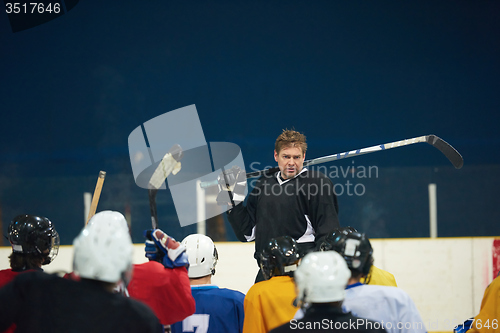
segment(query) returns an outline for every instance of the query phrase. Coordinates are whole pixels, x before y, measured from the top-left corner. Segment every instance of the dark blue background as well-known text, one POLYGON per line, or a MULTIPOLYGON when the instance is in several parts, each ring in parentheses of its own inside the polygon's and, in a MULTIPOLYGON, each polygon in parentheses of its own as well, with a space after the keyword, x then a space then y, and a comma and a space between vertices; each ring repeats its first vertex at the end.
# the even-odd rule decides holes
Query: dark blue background
MULTIPOLYGON (((12 217, 23 212, 45 215, 55 221, 64 243, 70 243, 83 224, 83 191, 92 192, 100 169, 108 172, 98 209, 131 210, 134 241, 141 242, 141 230, 149 226, 149 211, 146 191, 135 186, 128 157, 127 137, 134 128, 157 115, 195 103, 207 141, 231 141, 241 146, 247 167, 255 160, 263 166, 274 166, 273 143, 283 128, 294 128, 307 134, 309 145, 307 159, 427 134, 436 134, 452 144, 464 156, 465 166, 457 171, 436 149, 422 144, 355 158, 356 165, 376 165, 380 171, 378 179, 363 180, 367 193, 361 197, 339 196, 341 225, 354 225, 376 237, 428 237, 427 188, 429 181, 438 183, 439 234, 443 236, 483 236, 500 234, 498 190, 500 157, 499 111, 500 43, 500 2, 496 1, 88 1, 81 1, 68 13, 48 23, 13 34, 5 13, 0 13, 1 85, 0 203, 4 230, 12 217)), ((179 239, 194 231, 194 227, 179 228, 168 190, 158 194, 160 226, 179 239)), ((355 160, 328 163, 346 167, 355 160)), ((227 239, 234 239, 229 227, 227 239)))

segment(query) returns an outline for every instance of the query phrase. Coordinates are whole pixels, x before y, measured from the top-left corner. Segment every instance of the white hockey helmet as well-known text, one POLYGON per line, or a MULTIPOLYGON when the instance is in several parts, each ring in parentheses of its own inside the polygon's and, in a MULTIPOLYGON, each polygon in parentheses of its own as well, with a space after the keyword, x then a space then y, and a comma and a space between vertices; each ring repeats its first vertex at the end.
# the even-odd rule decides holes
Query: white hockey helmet
POLYGON ((113 283, 122 280, 128 284, 132 271, 132 261, 133 247, 126 220, 121 213, 113 211, 103 211, 94 215, 86 226, 75 239, 73 243, 74 247, 73 270, 79 277, 113 283))
POLYGON ((340 301, 344 299, 345 295, 345 288, 351 275, 351 272, 342 256, 334 251, 329 251, 325 252, 313 252, 306 255, 302 260, 294 275, 294 279, 298 289, 298 300, 309 303, 324 303, 340 301))
POLYGON ((186 251, 190 265, 188 271, 189 278, 198 278, 215 274, 215 269, 218 259, 218 254, 214 244, 210 237, 200 234, 193 234, 183 238, 182 244, 186 247, 186 251))

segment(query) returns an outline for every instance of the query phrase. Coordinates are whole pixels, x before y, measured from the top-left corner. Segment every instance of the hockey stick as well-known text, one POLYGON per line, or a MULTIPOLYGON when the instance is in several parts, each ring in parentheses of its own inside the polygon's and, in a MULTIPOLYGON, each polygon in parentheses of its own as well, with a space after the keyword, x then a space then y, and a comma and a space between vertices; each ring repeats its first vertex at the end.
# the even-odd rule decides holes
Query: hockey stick
MULTIPOLYGON (((434 135, 427 135, 408 139, 369 147, 321 157, 315 159, 304 161, 303 166, 309 166, 328 162, 362 155, 389 149, 394 148, 401 147, 413 144, 425 142, 436 148, 444 154, 457 170, 463 166, 463 159, 459 152, 444 140, 434 135)), ((258 177, 264 174, 268 174, 273 173, 279 170, 278 166, 264 170, 247 173, 246 178, 251 178, 258 177)), ((206 182, 202 182, 200 186, 205 188, 217 185, 219 181, 206 182)))
POLYGON ((153 229, 158 229, 158 223, 156 201, 156 196, 159 189, 165 181, 169 174, 171 173, 175 175, 180 171, 181 167, 180 161, 183 156, 183 152, 181 146, 177 144, 172 146, 168 153, 163 157, 160 163, 154 172, 149 182, 148 187, 149 200, 152 224, 153 229))
POLYGON ((104 180, 106 175, 106 171, 100 171, 94 192, 89 211, 88 217, 86 222, 86 226, 87 225, 89 221, 95 214, 98 203, 103 185, 104 180))

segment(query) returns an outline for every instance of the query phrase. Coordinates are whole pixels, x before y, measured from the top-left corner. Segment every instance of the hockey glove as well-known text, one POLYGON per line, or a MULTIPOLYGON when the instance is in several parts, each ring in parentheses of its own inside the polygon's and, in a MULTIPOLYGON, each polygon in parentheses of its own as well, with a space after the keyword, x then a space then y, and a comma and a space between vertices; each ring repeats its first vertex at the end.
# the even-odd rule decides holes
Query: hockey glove
POLYGON ((149 230, 145 231, 146 238, 149 238, 146 242, 146 257, 151 260, 160 261, 166 268, 183 267, 189 268, 189 263, 186 251, 185 246, 178 242, 173 238, 169 236, 159 229, 149 230), (155 249, 152 246, 154 243, 155 249), (152 239, 153 244, 150 243, 152 239))
POLYGON ((163 250, 162 252, 152 239, 152 235, 151 237, 152 230, 147 230, 146 232, 145 230, 145 236, 147 237, 146 233, 147 234, 149 231, 149 235, 150 239, 145 240, 145 256, 150 260, 155 261, 162 262, 164 255, 163 250))
POLYGON ((235 206, 242 202, 245 198, 245 192, 247 184, 246 175, 245 171, 242 171, 240 167, 234 165, 231 169, 227 170, 220 174, 218 178, 219 188, 219 193, 216 200, 217 200, 218 205, 226 205, 235 206))

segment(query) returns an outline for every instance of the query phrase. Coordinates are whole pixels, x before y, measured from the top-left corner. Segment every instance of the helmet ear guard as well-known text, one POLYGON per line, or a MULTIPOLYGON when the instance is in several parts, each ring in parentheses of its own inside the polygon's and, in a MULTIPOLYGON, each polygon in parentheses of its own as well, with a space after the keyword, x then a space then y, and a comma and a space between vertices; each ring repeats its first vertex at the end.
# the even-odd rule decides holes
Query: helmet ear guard
POLYGON ((214 249, 213 258, 214 262, 211 269, 211 275, 215 275, 216 270, 215 267, 218 261, 218 252, 214 244, 214 249))
POLYGON ((271 278, 272 271, 272 267, 271 260, 269 256, 261 252, 259 255, 260 258, 259 263, 260 268, 263 274, 265 280, 267 280, 271 278))
POLYGON ((50 249, 48 253, 41 254, 44 256, 44 262, 41 264, 45 265, 51 263, 55 258, 58 254, 58 252, 60 245, 60 238, 58 233, 54 230, 52 234, 51 241, 50 249))

